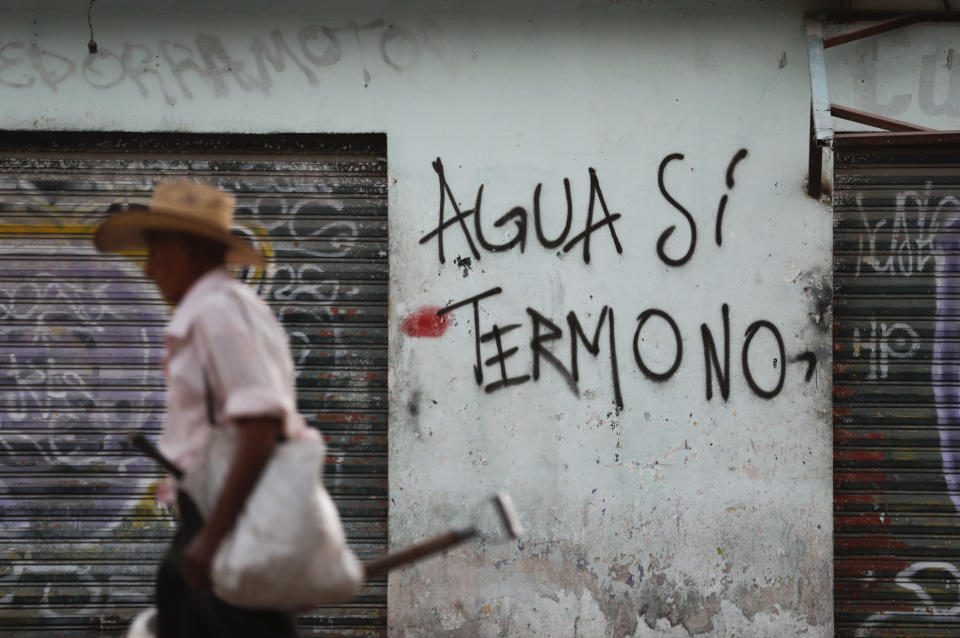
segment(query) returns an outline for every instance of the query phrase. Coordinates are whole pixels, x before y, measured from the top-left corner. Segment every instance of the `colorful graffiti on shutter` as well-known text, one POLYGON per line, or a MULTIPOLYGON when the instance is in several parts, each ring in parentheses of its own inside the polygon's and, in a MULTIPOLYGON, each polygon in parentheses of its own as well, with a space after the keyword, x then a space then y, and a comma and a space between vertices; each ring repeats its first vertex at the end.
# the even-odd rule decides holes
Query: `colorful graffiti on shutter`
MULTIPOLYGON (((155 567, 173 530, 173 517, 153 499, 162 471, 128 446, 127 434, 138 431, 157 437, 163 420, 162 333, 170 312, 143 273, 140 258, 98 254, 90 239, 109 202, 146 200, 157 174, 185 174, 197 165, 179 161, 121 162, 73 158, 62 160, 0 160, 0 344, 0 511, 4 520, 0 535, 7 549, 0 556, 0 634, 114 636, 152 597, 155 567), (59 170, 65 177, 24 177, 21 173, 55 174, 59 170)), ((266 176, 244 177, 251 164, 201 162, 216 175, 198 175, 238 195, 238 226, 272 262, 271 271, 241 270, 236 273, 272 305, 290 335, 298 376, 299 406, 309 423, 324 430, 330 451, 325 478, 345 520, 348 535, 362 557, 382 551, 386 542, 386 216, 384 162, 373 159, 368 163, 353 162, 374 174, 339 178, 343 168, 331 158, 319 164, 326 176, 284 177, 285 172, 303 173, 318 166, 272 162, 266 176)), ((385 625, 385 583, 370 586, 355 606, 321 610, 301 621, 307 632, 321 627, 338 635, 380 635, 385 625)))
POLYGON ((960 452, 960 378, 957 371, 960 363, 958 287, 960 235, 960 172, 947 148, 938 154, 927 149, 908 148, 895 150, 839 152, 836 165, 834 422, 835 426, 835 551, 836 629, 838 636, 953 635, 960 630, 960 452))

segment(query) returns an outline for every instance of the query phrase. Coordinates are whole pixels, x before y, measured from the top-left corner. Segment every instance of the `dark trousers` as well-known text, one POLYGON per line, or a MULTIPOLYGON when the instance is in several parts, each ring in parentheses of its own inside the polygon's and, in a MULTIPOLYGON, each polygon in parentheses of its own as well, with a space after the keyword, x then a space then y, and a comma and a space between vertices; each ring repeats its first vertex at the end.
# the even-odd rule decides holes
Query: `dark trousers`
POLYGON ((156 590, 157 616, 157 637, 163 638, 294 638, 296 634, 293 617, 285 612, 252 610, 236 607, 221 600, 211 592, 193 589, 186 582, 182 573, 183 554, 190 540, 202 527, 202 519, 194 504, 186 495, 181 493, 178 497, 181 523, 169 549, 160 566, 157 576, 156 590))

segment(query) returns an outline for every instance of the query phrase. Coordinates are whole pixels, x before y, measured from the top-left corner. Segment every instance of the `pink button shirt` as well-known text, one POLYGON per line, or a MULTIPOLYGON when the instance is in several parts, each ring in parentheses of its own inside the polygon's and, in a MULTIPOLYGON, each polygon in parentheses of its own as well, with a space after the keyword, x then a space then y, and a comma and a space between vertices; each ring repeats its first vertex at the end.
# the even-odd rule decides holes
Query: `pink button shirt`
POLYGON ((317 432, 306 425, 296 409, 294 370, 287 336, 267 305, 223 267, 207 273, 193 284, 181 301, 165 331, 164 369, 167 386, 165 426, 157 447, 183 470, 188 470, 200 455, 211 429, 208 414, 205 374, 211 390, 217 427, 234 427, 233 420, 242 417, 272 416, 282 419, 286 437, 318 436, 317 432))

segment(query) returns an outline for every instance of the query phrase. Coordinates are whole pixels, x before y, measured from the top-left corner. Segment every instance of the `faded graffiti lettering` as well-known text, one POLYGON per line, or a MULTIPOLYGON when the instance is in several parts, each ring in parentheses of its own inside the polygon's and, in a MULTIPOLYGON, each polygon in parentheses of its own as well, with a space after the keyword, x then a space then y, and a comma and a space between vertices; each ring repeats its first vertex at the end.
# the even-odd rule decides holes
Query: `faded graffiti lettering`
MULTIPOLYGON (((29 621, 70 616, 106 630, 124 630, 131 608, 150 604, 153 586, 141 577, 144 564, 155 562, 173 525, 172 516, 154 503, 156 464, 130 448, 126 434, 137 431, 153 434, 160 429, 163 406, 161 344, 167 309, 135 263, 98 254, 88 240, 107 203, 96 198, 77 200, 77 183, 6 177, 0 202, 0 252, 9 268, 0 283, 0 504, 9 547, 0 567, 0 599, 9 610, 30 609, 29 621)), ((357 313, 348 303, 360 295, 367 272, 340 274, 329 260, 353 255, 363 232, 375 235, 386 222, 361 213, 359 221, 341 213, 342 200, 314 200, 290 193, 311 191, 278 178, 274 184, 232 182, 223 186, 238 193, 238 224, 275 266, 270 276, 251 268, 237 273, 274 307, 289 334, 301 388, 335 374, 319 367, 356 364, 356 350, 331 324, 357 313)), ((311 408, 330 413, 327 392, 310 393, 311 408)), ((148 192, 153 180, 145 173, 138 185, 128 181, 131 191, 148 192)), ((344 475, 333 467, 327 474, 328 486, 344 483, 344 475)), ((372 386, 370 372, 360 382, 372 386)), ((86 191, 104 190, 92 185, 85 183, 86 191)), ((340 379, 352 374, 338 369, 340 379)), ((334 449, 332 459, 344 452, 334 449)))
POLYGON ((872 319, 869 330, 854 329, 853 358, 867 357, 869 364, 869 370, 865 379, 870 380, 886 379, 889 373, 890 359, 909 359, 916 355, 920 347, 919 333, 906 322, 888 322, 872 319))
POLYGON ((898 573, 895 579, 896 586, 912 593, 916 598, 915 605, 911 608, 879 612, 868 617, 857 629, 855 634, 856 638, 868 638, 875 635, 890 635, 884 631, 885 627, 896 629, 898 625, 905 622, 922 620, 926 623, 955 620, 960 614, 960 600, 951 606, 944 606, 941 599, 944 592, 960 592, 960 570, 953 563, 937 561, 916 562, 898 573))
MULTIPOLYGON (((903 116, 914 103, 915 95, 917 107, 926 115, 955 117, 960 115, 960 65, 953 62, 954 49, 941 49, 921 55, 915 93, 880 94, 880 87, 884 85, 878 78, 879 45, 876 39, 867 38, 857 43, 857 81, 854 87, 857 108, 891 117, 903 116)), ((910 43, 901 33, 899 38, 886 39, 886 46, 908 47, 910 43)))
MULTIPOLYGON (((44 552, 26 548, 21 552, 21 559, 12 563, 0 573, 0 601, 15 609, 31 609, 35 619, 46 617, 60 619, 67 614, 89 618, 104 628, 112 626, 119 630, 124 628, 129 620, 116 614, 114 610, 127 608, 132 605, 147 605, 153 596, 153 584, 131 582, 130 574, 115 568, 108 570, 99 565, 81 564, 57 564, 44 557, 44 552)), ((159 509, 151 515, 162 520, 162 527, 173 528, 174 518, 159 509)), ((129 545, 129 539, 119 535, 110 538, 115 548, 129 545)))
MULTIPOLYGON (((67 473, 106 463, 116 472, 142 471, 150 462, 126 446, 126 432, 156 426, 163 403, 162 391, 151 389, 157 382, 158 351, 151 346, 158 342, 165 313, 117 304, 115 300, 153 299, 155 295, 141 287, 139 270, 130 263, 116 262, 87 271, 77 265, 79 260, 90 259, 96 251, 57 249, 53 254, 37 248, 3 247, 6 259, 17 259, 20 282, 0 284, 0 342, 4 343, 4 354, 0 364, 0 465, 9 479, 0 480, 0 505, 8 515, 29 495, 30 486, 16 480, 17 469, 25 463, 56 467, 67 473), (118 331, 116 324, 131 320, 141 325, 118 331)), ((120 515, 141 498, 118 484, 109 503, 116 516, 107 526, 120 523, 120 515)), ((29 527, 29 519, 7 516, 9 526, 29 527)))
POLYGON ((839 157, 845 178, 835 194, 834 275, 837 302, 834 381, 835 503, 838 558, 835 562, 838 623, 857 636, 953 634, 959 610, 960 572, 953 562, 908 562, 910 556, 937 556, 960 511, 960 437, 956 434, 960 416, 960 320, 958 297, 960 205, 949 167, 903 163, 899 152, 882 158, 857 151, 854 157, 839 157))
MULTIPOLYGON (((356 311, 345 306, 360 294, 362 288, 355 282, 347 282, 327 271, 323 260, 349 257, 356 249, 354 242, 360 233, 358 223, 346 217, 336 215, 336 210, 326 210, 316 200, 300 197, 270 196, 238 200, 237 215, 249 220, 249 226, 259 229, 249 237, 273 255, 274 265, 270 277, 255 283, 254 288, 265 300, 278 304, 277 313, 282 323, 293 322, 288 332, 295 361, 295 375, 300 380, 304 367, 322 357, 325 364, 334 365, 349 354, 340 348, 317 348, 314 338, 302 326, 314 323, 327 323, 338 320, 341 314, 356 311), (317 217, 325 214, 334 219, 318 221, 317 217), (267 236, 272 239, 266 247, 262 239, 267 236)), ((234 184, 229 190, 243 191, 243 184, 234 184)), ((275 188, 282 191, 283 185, 278 183, 275 188)))
POLYGON ((960 199, 952 195, 934 197, 932 184, 928 181, 924 190, 920 191, 911 190, 898 192, 895 199, 895 213, 892 220, 886 217, 872 220, 862 192, 857 194, 856 201, 863 229, 858 239, 860 256, 856 265, 856 274, 881 273, 908 276, 929 270, 935 257, 934 241, 943 224, 948 223, 960 212, 960 199))
POLYGON ((69 80, 77 76, 89 87, 100 90, 114 89, 125 84, 133 85, 144 99, 159 97, 172 106, 182 99, 193 100, 197 91, 203 89, 214 97, 225 98, 232 95, 256 93, 270 96, 279 75, 289 75, 311 87, 320 87, 322 72, 350 55, 360 60, 364 85, 373 81, 367 60, 379 59, 382 69, 391 73, 404 72, 418 63, 421 46, 408 30, 380 19, 362 24, 351 23, 336 26, 309 24, 293 32, 273 28, 266 37, 257 35, 248 43, 225 42, 215 34, 199 33, 191 41, 125 42, 113 48, 102 46, 82 59, 74 59, 52 49, 24 40, 0 42, 0 85, 17 89, 41 86, 55 93, 69 80))
POLYGON ((960 219, 953 218, 935 244, 943 254, 942 267, 936 282, 937 299, 934 350, 934 361, 931 367, 931 375, 937 403, 937 412, 944 477, 955 509, 960 515, 960 432, 956 429, 960 421, 960 300, 958 296, 960 289, 956 279, 960 271, 960 219))
POLYGON ((951 48, 944 51, 938 51, 932 54, 926 54, 921 57, 921 69, 919 81, 918 100, 918 105, 924 113, 934 116, 944 116, 955 117, 960 116, 960 67, 951 62, 955 50, 951 48))
POLYGON ((0 84, 14 88, 30 88, 36 83, 35 75, 27 73, 25 69, 26 58, 23 52, 25 48, 25 42, 19 41, 0 45, 0 84))
MULTIPOLYGON (((912 94, 896 94, 883 101, 878 94, 877 63, 879 55, 878 45, 876 39, 866 39, 857 43, 857 53, 858 67, 856 76, 860 81, 855 84, 855 98, 858 105, 870 112, 877 113, 893 117, 903 114, 911 104, 912 94)), ((900 46, 907 45, 902 39, 896 39, 896 44, 900 46)))

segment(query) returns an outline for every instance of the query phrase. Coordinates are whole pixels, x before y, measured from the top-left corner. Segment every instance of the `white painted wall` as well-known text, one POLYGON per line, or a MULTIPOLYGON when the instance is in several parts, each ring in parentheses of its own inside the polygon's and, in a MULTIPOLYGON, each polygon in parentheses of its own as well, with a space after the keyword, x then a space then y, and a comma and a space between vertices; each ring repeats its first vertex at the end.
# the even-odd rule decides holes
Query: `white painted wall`
MULTIPOLYGON (((92 19, 100 55, 87 57, 87 5, 65 1, 7 3, 0 17, 0 129, 240 132, 387 132, 389 149, 391 301, 390 528, 394 546, 478 517, 488 534, 480 541, 390 577, 391 636, 531 636, 832 635, 832 530, 829 319, 831 212, 804 195, 809 98, 802 2, 670 3, 580 1, 388 3, 211 3, 155 2, 143 9, 118 0, 96 0, 92 19), (563 336, 546 346, 569 369, 571 336, 565 317, 573 310, 590 336, 605 306, 613 309, 622 410, 614 406, 607 314, 596 359, 580 346, 580 381, 575 394, 554 365, 542 358, 539 379, 487 393, 498 376, 497 366, 483 366, 483 385, 474 379, 476 330, 470 307, 456 310, 442 338, 409 338, 401 321, 425 306, 444 306, 496 287, 503 292, 480 303, 481 332, 519 322, 520 328, 503 335, 503 348, 519 348, 505 363, 509 376, 532 374, 530 307, 557 324, 563 336), (460 207, 471 208, 482 185, 483 228, 489 241, 502 242, 518 233, 513 221, 497 229, 493 221, 517 205, 529 213, 525 251, 481 252, 477 261, 457 226, 445 232, 446 264, 439 263, 436 240, 418 243, 438 223, 439 183, 431 163, 439 157, 460 207), (567 253, 539 245, 530 216, 534 190, 541 182, 544 226, 551 237, 563 228, 563 179, 571 180, 574 237, 587 223, 591 168, 611 214, 621 253, 606 226, 592 234, 588 265, 579 243, 567 253), (637 316, 652 307, 673 317, 682 336, 683 360, 675 376, 659 384, 643 376, 632 352, 637 316), (702 324, 708 325, 723 357, 722 305, 730 315, 730 393, 707 400, 702 324), (521 543, 500 543, 483 499, 497 488, 511 491, 529 532, 521 543), (768 401, 750 390, 740 363, 748 325, 769 320, 784 338, 785 361, 769 330, 760 328, 748 353, 759 387, 772 389, 785 365, 783 391, 768 401), (684 216, 659 192, 658 167, 675 152, 684 156, 665 165, 664 187, 695 219, 698 240, 689 263, 669 267, 657 255, 657 238, 676 225, 664 249, 674 259, 684 254, 692 236, 684 216), (291 48, 283 70, 258 65, 253 49, 277 35, 291 48), (720 247, 714 239, 718 204, 727 195, 720 247), (818 358, 811 379, 796 357, 807 351, 818 358), (740 148, 747 151, 727 187, 726 168, 740 148), (215 58, 221 44, 230 61, 215 58)), ((651 368, 663 372, 674 358, 673 335, 661 319, 649 320, 640 351, 651 368)), ((481 359, 496 355, 494 343, 485 342, 481 359)))

